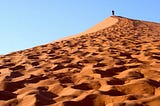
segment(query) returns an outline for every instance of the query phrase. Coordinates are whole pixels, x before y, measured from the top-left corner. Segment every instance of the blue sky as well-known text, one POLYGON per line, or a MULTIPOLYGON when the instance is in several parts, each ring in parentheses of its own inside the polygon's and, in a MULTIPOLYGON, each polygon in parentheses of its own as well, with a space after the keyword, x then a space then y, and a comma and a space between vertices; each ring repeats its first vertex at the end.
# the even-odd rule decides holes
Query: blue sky
POLYGON ((114 9, 116 14, 117 15, 135 19, 146 20, 156 22, 160 22, 160 16, 159 12, 160 8, 159 3, 160 5, 160 0, 0 0, 0 54, 6 54, 14 51, 21 50, 33 47, 38 45, 45 44, 58 39, 78 33, 83 31, 103 20, 111 15, 111 10, 114 9))

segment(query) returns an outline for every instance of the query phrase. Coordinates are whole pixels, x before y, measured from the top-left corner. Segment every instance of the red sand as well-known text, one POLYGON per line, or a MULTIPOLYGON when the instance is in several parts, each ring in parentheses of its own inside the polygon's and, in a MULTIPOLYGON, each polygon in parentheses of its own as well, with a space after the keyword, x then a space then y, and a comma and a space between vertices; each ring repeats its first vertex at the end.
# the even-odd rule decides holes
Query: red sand
POLYGON ((160 104, 160 24, 156 23, 136 20, 115 16, 111 16, 95 26, 82 33, 59 40, 58 41, 28 49, 11 53, 0 57, 0 106, 159 106, 160 104))

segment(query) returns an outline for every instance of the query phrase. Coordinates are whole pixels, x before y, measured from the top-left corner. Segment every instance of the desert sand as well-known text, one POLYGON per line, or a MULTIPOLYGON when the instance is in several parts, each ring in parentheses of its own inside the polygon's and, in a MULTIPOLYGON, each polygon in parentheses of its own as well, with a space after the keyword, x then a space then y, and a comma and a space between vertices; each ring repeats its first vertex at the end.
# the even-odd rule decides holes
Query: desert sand
POLYGON ((160 24, 158 23, 144 21, 131 19, 118 16, 112 16, 78 35, 72 36, 43 45, 28 49, 11 53, 0 57, 0 106, 160 106, 160 24))

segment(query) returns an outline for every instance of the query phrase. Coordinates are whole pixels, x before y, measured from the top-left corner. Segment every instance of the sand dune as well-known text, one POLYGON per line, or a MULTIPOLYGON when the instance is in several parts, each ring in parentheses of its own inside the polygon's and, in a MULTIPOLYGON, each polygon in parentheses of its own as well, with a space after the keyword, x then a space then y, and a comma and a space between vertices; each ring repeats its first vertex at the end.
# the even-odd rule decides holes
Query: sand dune
POLYGON ((87 34, 85 35, 89 34, 94 33, 98 31, 102 30, 115 24, 118 22, 118 19, 113 17, 114 16, 111 16, 107 18, 94 26, 90 28, 85 31, 78 34, 77 34, 70 36, 57 40, 57 41, 66 40, 71 38, 80 37, 82 35, 83 35, 87 34))
POLYGON ((159 106, 160 104, 160 24, 151 22, 136 20, 115 16, 111 16, 93 27, 79 34, 72 36, 44 45, 38 46, 33 48, 15 52, 6 55, 0 56, 0 106, 159 106))

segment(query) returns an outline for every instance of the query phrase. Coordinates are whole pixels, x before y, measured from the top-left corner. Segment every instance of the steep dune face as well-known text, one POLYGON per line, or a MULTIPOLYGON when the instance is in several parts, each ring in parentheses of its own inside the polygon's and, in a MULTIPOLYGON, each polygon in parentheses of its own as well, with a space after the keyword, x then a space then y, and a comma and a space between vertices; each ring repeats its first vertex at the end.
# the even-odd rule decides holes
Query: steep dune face
POLYGON ((108 19, 88 30, 78 35, 40 46, 29 49, 8 54, 0 57, 0 105, 3 106, 54 106, 160 106, 160 31, 160 24, 156 23, 142 21, 129 19, 127 18, 113 16, 108 19))

